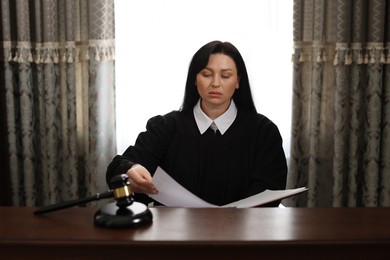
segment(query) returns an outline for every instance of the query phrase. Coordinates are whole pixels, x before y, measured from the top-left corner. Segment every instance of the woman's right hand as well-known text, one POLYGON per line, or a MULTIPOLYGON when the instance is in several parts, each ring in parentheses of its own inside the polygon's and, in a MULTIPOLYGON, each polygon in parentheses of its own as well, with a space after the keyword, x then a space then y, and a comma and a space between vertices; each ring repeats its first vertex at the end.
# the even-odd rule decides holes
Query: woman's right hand
POLYGON ((130 168, 127 172, 128 177, 130 182, 130 187, 132 191, 138 193, 153 194, 157 194, 158 192, 153 183, 152 182, 152 177, 150 173, 146 168, 139 164, 136 164, 130 168))

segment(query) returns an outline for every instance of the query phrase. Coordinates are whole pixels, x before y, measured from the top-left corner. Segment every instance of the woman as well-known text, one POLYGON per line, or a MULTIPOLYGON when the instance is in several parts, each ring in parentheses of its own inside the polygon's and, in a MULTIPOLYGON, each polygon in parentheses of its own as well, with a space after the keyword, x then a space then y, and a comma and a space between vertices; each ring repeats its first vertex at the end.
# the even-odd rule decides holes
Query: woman
MULTIPOLYGON (((183 103, 181 109, 162 116, 153 117, 147 122, 146 131, 139 134, 134 146, 130 146, 123 154, 115 157, 108 167, 106 176, 107 184, 114 175, 126 173, 131 183, 132 190, 136 193, 135 199, 147 204, 151 199, 140 194, 154 194, 158 192, 152 182, 152 175, 159 166, 184 187, 202 199, 216 205, 224 205, 261 192, 267 189, 273 190, 284 189, 286 184, 287 167, 280 134, 276 125, 263 115, 257 113, 252 97, 245 63, 240 53, 232 44, 227 42, 213 41, 200 48, 194 55, 189 67, 183 103)), ((278 206, 278 202, 266 206, 278 206)))

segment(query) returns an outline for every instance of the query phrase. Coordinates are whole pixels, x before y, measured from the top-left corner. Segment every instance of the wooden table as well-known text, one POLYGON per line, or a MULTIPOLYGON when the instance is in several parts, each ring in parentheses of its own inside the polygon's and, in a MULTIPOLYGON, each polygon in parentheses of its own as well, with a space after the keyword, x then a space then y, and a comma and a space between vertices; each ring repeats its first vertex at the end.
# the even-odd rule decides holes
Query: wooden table
POLYGON ((22 207, 0 207, 0 259, 48 259, 73 258, 106 259, 116 257, 125 257, 127 259, 253 259, 383 259, 390 254, 390 208, 261 208, 239 209, 225 208, 213 209, 151 208, 153 215, 153 223, 136 229, 122 229, 118 230, 98 227, 93 224, 93 218, 96 208, 71 208, 36 216, 32 214, 35 208, 22 207))

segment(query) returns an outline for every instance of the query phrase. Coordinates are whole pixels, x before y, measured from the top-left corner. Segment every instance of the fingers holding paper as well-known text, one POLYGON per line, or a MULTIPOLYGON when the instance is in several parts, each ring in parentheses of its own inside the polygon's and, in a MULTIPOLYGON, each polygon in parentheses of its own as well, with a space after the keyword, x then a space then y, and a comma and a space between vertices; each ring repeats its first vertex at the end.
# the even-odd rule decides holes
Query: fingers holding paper
POLYGON ((142 165, 136 164, 127 171, 127 174, 129 178, 130 182, 130 186, 133 192, 139 193, 152 194, 157 194, 158 192, 153 183, 152 182, 152 177, 149 171, 144 167, 142 165))

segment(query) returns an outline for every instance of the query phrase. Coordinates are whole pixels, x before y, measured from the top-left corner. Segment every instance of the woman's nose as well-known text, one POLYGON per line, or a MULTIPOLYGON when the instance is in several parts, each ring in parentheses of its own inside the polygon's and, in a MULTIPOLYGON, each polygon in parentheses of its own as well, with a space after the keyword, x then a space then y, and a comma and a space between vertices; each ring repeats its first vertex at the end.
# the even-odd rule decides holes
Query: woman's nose
POLYGON ((220 86, 220 79, 217 75, 213 77, 212 83, 212 87, 216 88, 220 86))

